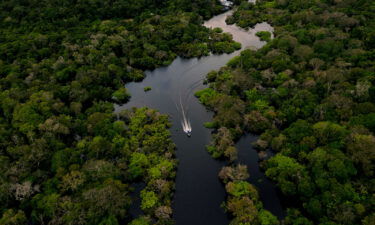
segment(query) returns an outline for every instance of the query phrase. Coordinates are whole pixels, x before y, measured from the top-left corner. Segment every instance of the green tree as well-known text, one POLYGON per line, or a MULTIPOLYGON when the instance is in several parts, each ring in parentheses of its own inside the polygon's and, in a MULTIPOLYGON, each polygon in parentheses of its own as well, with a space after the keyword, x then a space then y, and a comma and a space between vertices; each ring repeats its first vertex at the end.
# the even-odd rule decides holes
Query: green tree
POLYGON ((20 210, 16 212, 12 209, 8 209, 8 210, 4 212, 0 220, 0 223, 6 225, 21 225, 27 223, 27 217, 26 217, 24 212, 20 210))
POLYGON ((156 194, 152 191, 142 190, 141 192, 141 196, 142 200, 141 207, 143 210, 148 210, 146 209, 154 208, 157 204, 159 200, 156 194))

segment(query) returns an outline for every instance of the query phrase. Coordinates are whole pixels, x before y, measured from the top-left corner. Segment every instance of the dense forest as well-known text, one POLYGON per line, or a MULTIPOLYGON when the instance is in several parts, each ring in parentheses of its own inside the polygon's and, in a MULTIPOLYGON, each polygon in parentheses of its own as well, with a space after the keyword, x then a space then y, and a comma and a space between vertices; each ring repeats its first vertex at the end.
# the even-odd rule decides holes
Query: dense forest
MULTIPOLYGON (((0 225, 44 224, 163 225, 174 224, 172 206, 176 172, 178 162, 175 156, 176 147, 171 138, 169 117, 153 109, 137 108, 114 113, 114 104, 125 104, 131 97, 124 85, 129 82, 143 80, 145 70, 169 65, 178 56, 187 58, 232 52, 241 48, 240 44, 233 41, 231 34, 202 26, 203 21, 224 11, 224 7, 216 0, 3 0, 0 6, 0 225), (145 184, 139 195, 142 215, 134 219, 128 210, 134 203, 135 186, 138 182, 145 184)), ((247 48, 218 71, 209 72, 205 81, 209 87, 196 93, 200 102, 216 113, 213 120, 204 125, 215 130, 207 151, 215 158, 228 160, 228 165, 222 168, 218 176, 224 185, 227 196, 222 206, 231 217, 231 225, 302 225, 375 224, 375 181, 374 176, 375 154, 375 2, 368 0, 258 0, 255 5, 245 0, 236 0, 237 7, 226 22, 248 29, 265 20, 275 28, 274 37, 268 32, 257 32, 257 36, 268 43, 256 52, 247 48), (287 216, 281 220, 264 209, 257 189, 247 181, 250 175, 246 166, 237 164, 236 140, 247 132, 261 135, 253 145, 264 159, 260 164, 266 175, 278 187, 287 216), (276 153, 272 158, 266 155, 269 149, 276 153)), ((143 91, 150 91, 152 87, 145 87, 143 91)))
POLYGON ((8 0, 0 2, 0 146, 0 224, 106 224, 173 224, 171 206, 177 162, 174 155, 175 147, 170 138, 168 117, 150 109, 143 108, 124 111, 118 114, 113 114, 114 104, 124 104, 130 97, 124 86, 126 82, 143 80, 143 70, 168 65, 178 55, 184 57, 198 57, 214 53, 231 52, 241 47, 233 41, 231 34, 225 34, 218 30, 210 30, 201 25, 204 20, 221 11, 223 7, 215 1, 197 0, 136 0, 75 1, 37 0, 8 0), (132 219, 127 211, 132 202, 133 183, 144 182, 147 186, 140 192, 141 206, 144 216, 132 219))
MULTIPOLYGON (((374 224, 375 218, 374 178, 375 148, 375 49, 375 2, 370 0, 298 0, 294 1, 278 0, 273 1, 259 0, 256 5, 244 2, 236 9, 233 15, 227 18, 227 23, 236 24, 244 28, 250 28, 260 22, 267 21, 275 28, 275 38, 271 40, 271 35, 266 32, 260 32, 256 35, 268 43, 258 51, 246 50, 229 62, 221 70, 210 72, 207 77, 208 88, 196 93, 202 103, 215 112, 214 120, 205 126, 217 129, 210 146, 206 146, 209 153, 216 158, 227 158, 235 163, 236 158, 235 141, 245 132, 260 134, 260 138, 253 144, 259 151, 260 155, 266 154, 265 150, 272 149, 276 155, 260 163, 268 178, 276 183, 284 199, 283 203, 287 209, 287 215, 281 223, 297 225, 374 224)), ((231 224, 280 224, 277 220, 260 206, 258 197, 251 184, 245 181, 248 176, 246 167, 234 164, 223 168, 219 175, 226 185, 228 199, 224 206, 233 217, 231 224)))

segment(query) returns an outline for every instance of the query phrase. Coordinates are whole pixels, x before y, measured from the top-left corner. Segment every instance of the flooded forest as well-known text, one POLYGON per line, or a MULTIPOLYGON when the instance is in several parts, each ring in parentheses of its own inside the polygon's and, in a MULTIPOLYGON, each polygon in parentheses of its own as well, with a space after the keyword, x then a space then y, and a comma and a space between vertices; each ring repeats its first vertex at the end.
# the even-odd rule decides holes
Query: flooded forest
POLYGON ((256 0, 89 0, 3 0, 0 4, 0 225, 92 225, 315 225, 373 225, 375 220, 375 135, 375 2, 368 0, 256 0))

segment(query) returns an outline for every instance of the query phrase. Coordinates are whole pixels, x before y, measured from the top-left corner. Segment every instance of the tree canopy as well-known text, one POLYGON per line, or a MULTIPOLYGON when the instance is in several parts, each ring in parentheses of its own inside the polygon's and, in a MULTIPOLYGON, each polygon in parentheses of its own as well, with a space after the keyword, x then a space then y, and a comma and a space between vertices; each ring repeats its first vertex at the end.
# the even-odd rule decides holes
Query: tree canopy
MULTIPOLYGON (((196 94, 202 103, 215 112, 212 127, 216 128, 220 135, 224 129, 228 134, 207 149, 216 157, 228 143, 232 143, 245 132, 259 133, 260 137, 256 144, 259 149, 271 149, 278 154, 261 163, 267 176, 274 181, 286 200, 282 203, 288 208, 283 224, 371 224, 374 219, 374 168, 375 158, 373 121, 375 109, 374 86, 375 82, 374 57, 374 39, 375 23, 373 10, 375 6, 373 1, 326 1, 322 0, 304 1, 263 0, 253 4, 243 1, 233 14, 227 18, 227 23, 234 24, 244 28, 250 28, 261 22, 268 21, 275 29, 275 38, 270 41, 268 33, 256 33, 262 39, 269 42, 258 51, 244 50, 240 56, 234 58, 224 67, 207 75, 208 88, 196 94)), ((234 217, 233 224, 239 224, 238 219, 244 212, 240 206, 247 205, 246 210, 256 209, 248 200, 235 200, 229 210, 234 217)), ((234 199, 246 192, 243 183, 234 183, 227 186, 227 192, 234 199)), ((252 212, 245 212, 250 225, 256 223, 252 212)), ((246 224, 241 216, 242 224, 246 224)))

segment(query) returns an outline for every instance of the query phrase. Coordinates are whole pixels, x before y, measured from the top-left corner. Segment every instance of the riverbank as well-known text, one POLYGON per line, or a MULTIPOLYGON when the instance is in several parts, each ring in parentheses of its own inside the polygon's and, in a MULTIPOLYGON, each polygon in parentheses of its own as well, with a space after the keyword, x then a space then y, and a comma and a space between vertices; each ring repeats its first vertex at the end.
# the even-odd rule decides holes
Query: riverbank
MULTIPOLYGON (((179 161, 176 179, 176 189, 173 206, 175 222, 179 225, 204 224, 227 225, 229 221, 227 216, 220 206, 225 199, 225 191, 223 186, 217 178, 218 173, 225 163, 214 159, 207 153, 205 146, 211 142, 211 131, 202 125, 206 122, 211 121, 213 114, 205 109, 192 94, 206 87, 201 82, 210 71, 219 69, 235 56, 240 55, 240 50, 231 54, 213 55, 199 58, 185 59, 178 57, 169 66, 146 72, 146 77, 142 82, 125 85, 132 97, 126 105, 116 107, 116 111, 128 108, 145 106, 156 109, 171 116, 172 127, 171 129, 172 139, 177 146, 176 155, 179 161), (191 121, 192 135, 189 139, 181 128, 182 115, 175 107, 180 97, 187 108, 186 116, 191 121), (153 87, 147 92, 142 91, 146 87, 153 87)), ((229 11, 212 18, 203 24, 207 27, 220 27, 224 31, 232 34, 234 40, 242 44, 242 48, 261 48, 266 43, 259 40, 255 33, 260 30, 272 31, 271 27, 261 23, 256 29, 247 31, 232 25, 226 25, 225 18, 233 11, 229 11)), ((251 151, 251 148, 247 148, 243 151, 251 151)), ((250 167, 259 167, 256 163, 250 167)))

